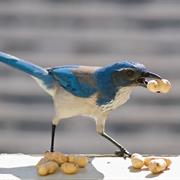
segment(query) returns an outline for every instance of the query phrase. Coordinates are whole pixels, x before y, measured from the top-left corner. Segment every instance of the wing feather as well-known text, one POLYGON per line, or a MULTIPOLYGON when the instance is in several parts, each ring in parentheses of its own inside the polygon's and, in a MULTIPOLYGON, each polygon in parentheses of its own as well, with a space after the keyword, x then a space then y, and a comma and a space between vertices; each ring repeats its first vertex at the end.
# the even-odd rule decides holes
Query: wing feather
POLYGON ((94 81, 92 73, 89 73, 85 71, 80 72, 79 70, 78 72, 79 66, 61 66, 63 67, 59 67, 53 68, 48 70, 50 73, 54 78, 60 85, 61 86, 69 92, 76 96, 81 97, 88 97, 95 93, 96 91, 95 82, 93 85, 92 81, 94 81), (84 81, 84 77, 86 77, 87 81, 84 81), (88 80, 89 78, 89 82, 88 80))

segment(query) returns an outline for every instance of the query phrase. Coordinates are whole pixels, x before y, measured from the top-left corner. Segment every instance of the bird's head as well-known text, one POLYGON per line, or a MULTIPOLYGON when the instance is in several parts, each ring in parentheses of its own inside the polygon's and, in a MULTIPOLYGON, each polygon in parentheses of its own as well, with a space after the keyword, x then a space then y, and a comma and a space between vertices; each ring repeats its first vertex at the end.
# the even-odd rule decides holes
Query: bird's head
POLYGON ((161 77, 159 75, 149 71, 144 65, 139 63, 126 61, 124 61, 112 65, 110 69, 111 69, 111 76, 113 84, 118 87, 134 86, 138 86, 147 87, 147 79, 150 78, 157 79, 161 79, 161 77))

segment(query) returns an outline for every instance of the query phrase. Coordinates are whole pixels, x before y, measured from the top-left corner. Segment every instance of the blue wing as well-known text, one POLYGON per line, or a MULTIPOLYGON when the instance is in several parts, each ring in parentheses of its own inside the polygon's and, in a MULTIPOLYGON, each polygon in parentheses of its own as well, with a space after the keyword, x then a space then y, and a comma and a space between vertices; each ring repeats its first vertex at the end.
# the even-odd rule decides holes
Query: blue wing
POLYGON ((57 67, 50 69, 48 69, 49 72, 59 84, 61 86, 69 92, 76 96, 81 97, 88 97, 95 93, 96 91, 95 81, 93 78, 92 71, 83 71, 81 67, 81 66, 72 65, 68 66, 65 66, 57 67))

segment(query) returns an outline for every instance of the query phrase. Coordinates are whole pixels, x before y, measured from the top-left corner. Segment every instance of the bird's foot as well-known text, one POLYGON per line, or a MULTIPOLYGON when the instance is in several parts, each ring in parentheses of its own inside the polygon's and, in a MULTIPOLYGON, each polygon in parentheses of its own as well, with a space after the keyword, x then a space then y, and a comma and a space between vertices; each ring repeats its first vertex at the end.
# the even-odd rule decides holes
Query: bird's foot
POLYGON ((130 158, 132 154, 125 149, 123 147, 122 149, 115 151, 115 155, 120 156, 118 157, 123 157, 124 159, 129 158, 130 158))

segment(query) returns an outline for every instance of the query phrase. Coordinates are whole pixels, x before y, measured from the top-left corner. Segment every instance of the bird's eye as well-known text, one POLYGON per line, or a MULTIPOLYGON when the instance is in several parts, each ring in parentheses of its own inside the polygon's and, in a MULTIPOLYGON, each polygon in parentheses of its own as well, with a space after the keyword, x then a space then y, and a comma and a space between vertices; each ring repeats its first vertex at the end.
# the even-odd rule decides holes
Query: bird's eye
POLYGON ((126 71, 127 76, 130 78, 132 78, 134 76, 135 72, 132 70, 130 69, 126 71))

